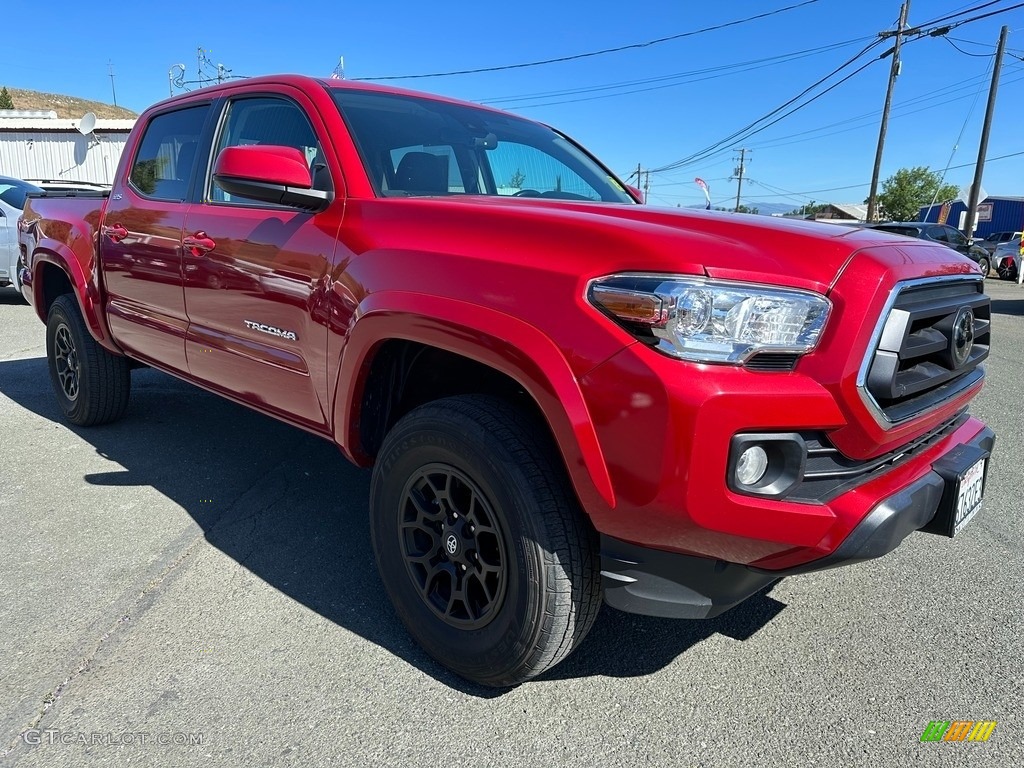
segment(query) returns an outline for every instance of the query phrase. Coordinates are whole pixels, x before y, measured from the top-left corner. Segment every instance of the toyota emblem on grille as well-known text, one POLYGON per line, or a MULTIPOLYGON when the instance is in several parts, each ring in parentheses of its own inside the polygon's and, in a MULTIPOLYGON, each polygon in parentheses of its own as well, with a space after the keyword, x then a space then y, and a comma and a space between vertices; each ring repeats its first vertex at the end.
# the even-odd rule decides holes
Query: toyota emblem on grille
POLYGON ((971 307, 962 307, 957 314, 953 324, 949 349, 954 368, 960 368, 966 363, 972 350, 975 334, 975 319, 971 307))

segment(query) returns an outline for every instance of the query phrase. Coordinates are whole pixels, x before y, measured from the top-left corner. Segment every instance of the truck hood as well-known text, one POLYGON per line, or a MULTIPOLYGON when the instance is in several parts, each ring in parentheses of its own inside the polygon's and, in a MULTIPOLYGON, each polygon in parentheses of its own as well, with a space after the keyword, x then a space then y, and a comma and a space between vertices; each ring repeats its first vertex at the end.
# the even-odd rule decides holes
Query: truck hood
POLYGON ((597 203, 493 197, 444 197, 369 200, 362 214, 374 219, 373 209, 385 219, 401 219, 405 227, 375 228, 387 242, 375 242, 376 247, 417 247, 426 231, 437 230, 436 242, 451 244, 464 255, 479 258, 500 243, 500 257, 507 260, 512 254, 547 269, 586 277, 629 271, 701 274, 716 278, 765 283, 828 293, 854 255, 865 248, 884 246, 901 252, 899 260, 913 259, 912 253, 922 247, 930 252, 932 262, 937 248, 945 260, 970 262, 949 248, 909 238, 851 226, 774 218, 768 216, 597 203), (402 232, 418 232, 418 242, 402 243, 402 232))

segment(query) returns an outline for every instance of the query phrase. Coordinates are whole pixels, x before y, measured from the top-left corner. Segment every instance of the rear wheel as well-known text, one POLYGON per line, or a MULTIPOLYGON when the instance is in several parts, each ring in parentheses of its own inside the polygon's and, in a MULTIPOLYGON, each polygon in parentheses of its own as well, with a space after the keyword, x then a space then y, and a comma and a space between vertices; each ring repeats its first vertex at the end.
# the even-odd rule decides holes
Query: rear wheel
POLYGON ((582 640, 597 617, 601 596, 595 533, 582 513, 545 429, 522 412, 501 400, 480 395, 445 399, 419 407, 402 418, 388 434, 375 464, 370 499, 372 541, 382 580, 401 620, 429 654, 462 677, 485 685, 510 687, 540 674, 566 657, 582 640))
POLYGON ((66 293, 55 300, 49 311, 47 326, 47 355, 51 381, 58 404, 68 420, 80 426, 91 426, 115 421, 123 415, 128 405, 130 389, 130 367, 127 358, 113 355, 99 345, 88 332, 74 298, 66 293))

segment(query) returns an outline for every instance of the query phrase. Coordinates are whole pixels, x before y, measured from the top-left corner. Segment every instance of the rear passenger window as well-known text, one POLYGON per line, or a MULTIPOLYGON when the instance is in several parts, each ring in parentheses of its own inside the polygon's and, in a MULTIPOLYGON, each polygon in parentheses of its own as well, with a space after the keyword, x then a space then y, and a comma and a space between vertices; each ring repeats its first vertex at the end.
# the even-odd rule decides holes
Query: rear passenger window
MULTIPOLYGON (((287 99, 272 97, 239 98, 230 103, 215 147, 214 158, 226 147, 253 145, 269 145, 291 147, 301 151, 309 164, 313 188, 325 191, 332 191, 333 187, 321 147, 314 131, 304 111, 295 103, 287 99)), ((214 202, 229 202, 254 204, 263 207, 275 207, 268 203, 256 201, 225 192, 215 180, 211 180, 207 198, 214 202)))
POLYGON ((166 201, 182 201, 187 198, 199 140, 209 109, 209 105, 201 105, 159 115, 153 118, 147 126, 130 170, 129 179, 132 186, 145 196, 166 201))

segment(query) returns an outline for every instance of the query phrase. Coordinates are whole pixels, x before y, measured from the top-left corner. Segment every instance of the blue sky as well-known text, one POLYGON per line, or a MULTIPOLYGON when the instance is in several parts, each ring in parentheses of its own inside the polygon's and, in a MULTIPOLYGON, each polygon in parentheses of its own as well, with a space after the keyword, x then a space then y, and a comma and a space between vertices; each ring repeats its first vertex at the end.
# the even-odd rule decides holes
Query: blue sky
MULTIPOLYGON (((17 0, 4 6, 6 37, 0 51, 0 84, 111 102, 108 62, 113 65, 117 103, 137 111, 169 95, 168 70, 184 63, 188 80, 196 80, 198 47, 237 76, 287 72, 327 76, 343 55, 349 79, 431 73, 513 65, 643 43, 732 22, 807 1, 805 5, 752 21, 636 48, 552 64, 454 76, 394 80, 393 84, 492 104, 556 126, 584 144, 624 177, 640 166, 652 172, 650 203, 666 205, 701 203, 704 195, 692 181, 696 175, 708 180, 715 205, 731 206, 735 199, 734 158, 741 146, 752 150, 743 189, 743 203, 861 202, 867 196, 889 63, 880 59, 801 110, 752 136, 723 144, 714 152, 673 170, 656 170, 698 154, 780 106, 853 57, 896 23, 898 0, 738 0, 734 2, 562 2, 519 0, 515 3, 305 0, 291 5, 256 1, 145 3, 117 7, 53 0, 42 5, 17 0)), ((1024 7, 954 28, 946 38, 924 37, 905 44, 882 168, 882 180, 902 167, 925 165, 941 172, 951 162, 946 180, 960 187, 971 183, 1000 25, 1011 27, 983 185, 990 195, 1024 195, 1024 153, 1024 140, 1024 7)), ((952 22, 1018 5, 1020 0, 912 0, 909 24, 917 26, 982 5, 952 22)), ((846 76, 888 48, 881 44, 807 96, 846 76)))

